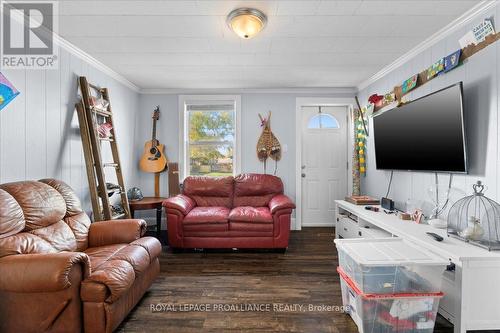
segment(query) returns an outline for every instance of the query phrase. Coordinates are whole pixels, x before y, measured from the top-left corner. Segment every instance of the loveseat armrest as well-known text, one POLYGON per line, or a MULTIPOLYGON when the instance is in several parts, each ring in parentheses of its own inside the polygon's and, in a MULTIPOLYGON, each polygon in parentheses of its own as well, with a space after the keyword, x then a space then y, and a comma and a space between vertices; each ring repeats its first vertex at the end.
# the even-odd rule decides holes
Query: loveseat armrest
POLYGON ((189 197, 185 195, 181 194, 178 195, 167 199, 163 201, 162 205, 168 210, 169 209, 174 209, 180 211, 183 215, 187 215, 196 205, 195 201, 189 197))
POLYGON ((278 210, 285 209, 293 209, 296 207, 292 200, 287 196, 282 194, 280 194, 275 196, 270 200, 269 204, 269 208, 272 214, 276 213, 278 210))
POLYGON ((129 243, 142 237, 146 231, 147 227, 147 223, 141 219, 125 219, 121 220, 114 220, 94 222, 90 224, 89 235, 89 247, 96 247, 124 243, 129 243))
POLYGON ((71 286, 70 277, 70 272, 75 265, 81 265, 83 275, 81 280, 85 279, 90 273, 89 257, 84 252, 61 252, 59 253, 29 254, 12 255, 4 257, 0 259, 0 290, 4 291, 24 293, 49 292, 64 290, 71 286))

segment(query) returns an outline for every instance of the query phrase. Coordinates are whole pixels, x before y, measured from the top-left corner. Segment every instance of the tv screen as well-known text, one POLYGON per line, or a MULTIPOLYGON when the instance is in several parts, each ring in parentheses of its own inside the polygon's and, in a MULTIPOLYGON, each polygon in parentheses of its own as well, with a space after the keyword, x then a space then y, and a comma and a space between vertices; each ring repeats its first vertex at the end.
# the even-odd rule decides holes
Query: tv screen
POLYGON ((428 171, 462 173, 467 172, 462 93, 462 82, 443 89, 393 109, 374 116, 373 120, 376 163, 377 169, 396 170, 428 171))

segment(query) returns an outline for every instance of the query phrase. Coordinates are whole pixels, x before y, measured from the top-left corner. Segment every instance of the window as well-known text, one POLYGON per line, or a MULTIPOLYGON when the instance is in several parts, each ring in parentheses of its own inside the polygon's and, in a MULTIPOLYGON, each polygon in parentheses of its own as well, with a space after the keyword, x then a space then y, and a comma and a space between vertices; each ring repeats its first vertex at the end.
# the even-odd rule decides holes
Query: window
POLYGON ((337 129, 339 128, 339 124, 336 118, 332 115, 323 113, 320 113, 310 118, 308 125, 308 129, 337 129))
POLYGON ((183 104, 183 113, 182 117, 184 122, 183 145, 181 152, 183 157, 182 178, 191 175, 220 176, 234 175, 239 173, 239 138, 239 124, 239 95, 227 100, 226 96, 185 96, 183 104))

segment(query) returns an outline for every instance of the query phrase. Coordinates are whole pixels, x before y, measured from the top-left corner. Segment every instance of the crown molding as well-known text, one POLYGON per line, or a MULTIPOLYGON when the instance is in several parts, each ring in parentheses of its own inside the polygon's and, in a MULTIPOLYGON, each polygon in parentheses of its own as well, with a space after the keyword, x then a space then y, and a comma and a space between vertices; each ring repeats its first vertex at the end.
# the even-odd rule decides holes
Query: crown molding
POLYGON ((320 87, 316 88, 312 87, 293 87, 289 88, 225 88, 203 89, 176 89, 172 88, 158 89, 140 89, 140 93, 150 95, 161 94, 165 95, 188 94, 186 95, 195 94, 254 94, 252 93, 259 94, 339 94, 354 95, 357 91, 356 87, 320 87))
POLYGON ((358 91, 362 90, 407 62, 422 52, 435 44, 439 41, 443 39, 474 19, 479 15, 494 7, 498 4, 498 0, 484 0, 479 3, 440 30, 394 61, 368 79, 364 81, 357 86, 358 91))
POLYGON ((62 37, 58 34, 54 34, 54 42, 62 48, 77 57, 85 61, 96 68, 103 73, 136 92, 140 92, 140 87, 139 87, 117 72, 112 69, 89 54, 62 37))
MULTIPOLYGON (((43 31, 48 34, 52 34, 53 38, 53 42, 70 53, 79 58, 85 61, 99 70, 103 73, 114 79, 129 88, 136 92, 140 92, 140 88, 136 85, 117 72, 113 70, 92 56, 88 53, 79 48, 61 36, 57 33, 53 31, 48 30, 46 27, 42 26, 43 31)), ((14 16, 14 19, 21 20, 21 18, 17 16, 14 16)), ((24 20, 26 17, 24 15, 24 20)))

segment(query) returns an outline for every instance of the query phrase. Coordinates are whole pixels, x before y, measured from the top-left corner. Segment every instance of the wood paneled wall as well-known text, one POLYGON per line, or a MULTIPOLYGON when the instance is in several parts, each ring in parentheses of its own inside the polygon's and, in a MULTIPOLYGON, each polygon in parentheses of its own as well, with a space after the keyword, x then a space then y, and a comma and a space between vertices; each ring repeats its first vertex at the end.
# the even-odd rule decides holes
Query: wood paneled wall
MULTIPOLYGON (((471 57, 466 63, 450 72, 438 77, 409 95, 409 101, 463 80, 464 89, 465 119, 467 129, 468 155, 470 170, 468 175, 455 175, 452 186, 461 190, 469 196, 472 192, 472 185, 478 180, 482 181, 489 187, 485 195, 500 201, 500 180, 499 176, 500 158, 498 147, 500 139, 498 110, 500 91, 499 79, 500 75, 500 43, 497 42, 471 57)), ((488 13, 481 15, 431 47, 423 51, 408 62, 360 92, 360 102, 365 103, 370 95, 374 93, 382 94, 390 90, 397 84, 428 67, 436 60, 447 55, 460 48, 458 40, 475 25, 485 18, 491 17, 496 18, 500 17, 500 5, 488 13)), ((434 174, 418 172, 395 172, 390 196, 401 203, 410 198, 429 202, 428 190, 434 183, 434 174)), ((362 180, 362 192, 378 197, 385 195, 389 178, 390 171, 376 171, 375 162, 373 135, 368 139, 367 174, 362 180)), ((449 175, 443 174, 439 176, 439 183, 447 184, 449 175)), ((497 32, 500 27, 495 19, 497 32)))
POLYGON ((0 183, 49 177, 61 179, 71 185, 83 202, 85 210, 91 211, 82 145, 80 137, 77 115, 74 106, 78 98, 77 77, 83 75, 88 77, 89 81, 99 85, 108 87, 115 116, 121 157, 126 179, 132 179, 136 169, 133 157, 135 117, 138 105, 139 94, 100 71, 84 60, 60 48, 59 61, 59 68, 55 70, 6 70, 2 72, 15 86, 20 92, 19 96, 0 112, 0 183))

